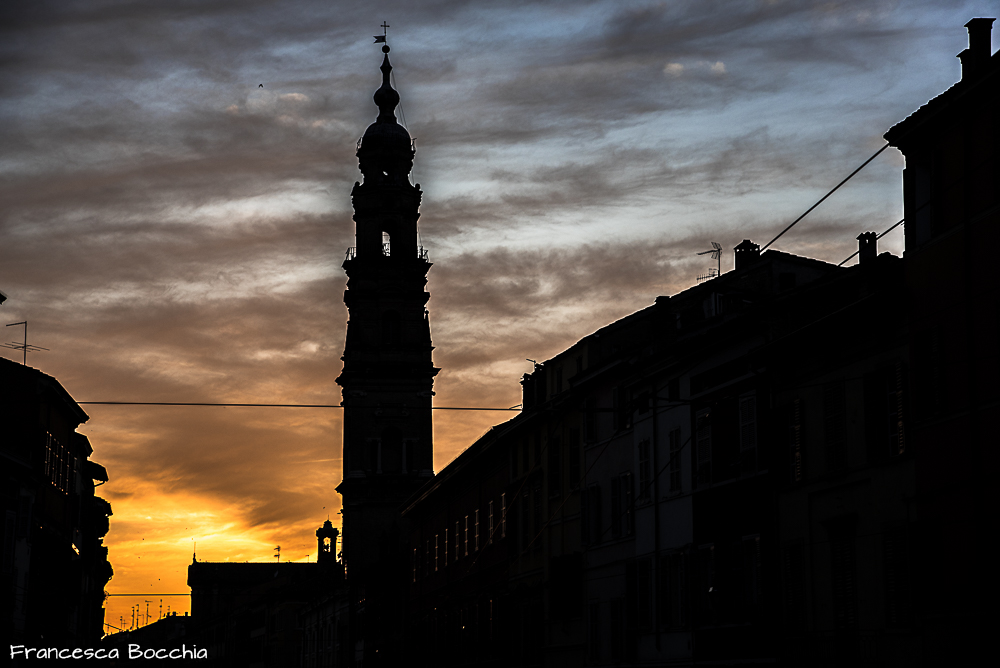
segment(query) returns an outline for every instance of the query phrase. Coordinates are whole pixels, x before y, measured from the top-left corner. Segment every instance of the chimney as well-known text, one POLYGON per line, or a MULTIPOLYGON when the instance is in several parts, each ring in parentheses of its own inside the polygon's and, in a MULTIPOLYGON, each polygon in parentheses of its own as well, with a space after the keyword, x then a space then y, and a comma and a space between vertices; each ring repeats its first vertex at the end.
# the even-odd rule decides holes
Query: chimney
POLYGON ((734 248, 735 254, 735 269, 738 270, 755 262, 760 257, 760 249, 759 245, 745 239, 739 245, 734 248))
POLYGON ((965 25, 969 35, 969 47, 958 54, 962 65, 962 81, 970 81, 984 71, 991 56, 991 28, 995 18, 973 18, 965 25))
POLYGON ((878 236, 874 231, 869 231, 863 233, 857 237, 859 244, 859 264, 865 264, 875 259, 877 255, 877 240, 878 236))

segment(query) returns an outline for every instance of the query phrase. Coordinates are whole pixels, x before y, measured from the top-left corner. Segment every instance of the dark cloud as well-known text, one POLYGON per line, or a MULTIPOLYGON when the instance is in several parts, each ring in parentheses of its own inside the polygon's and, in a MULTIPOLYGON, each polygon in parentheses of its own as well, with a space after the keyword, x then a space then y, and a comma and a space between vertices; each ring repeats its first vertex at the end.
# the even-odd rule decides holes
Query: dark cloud
MULTIPOLYGON (((418 153, 413 176, 424 185, 421 236, 435 263, 429 278, 439 405, 509 406, 520 402, 518 379, 532 359, 545 359, 605 324, 693 284, 709 263, 695 254, 717 240, 729 250, 745 237, 764 243, 876 150, 884 130, 956 80, 966 20, 992 9, 978 0, 954 5, 852 0, 813 2, 478 3, 454 0, 381 3, 378 8, 348 3, 145 0, 5 3, 0 6, 0 278, 8 321, 30 320, 32 341, 51 350, 28 358, 82 400, 232 401, 270 403, 336 403, 346 317, 342 253, 354 243, 349 194, 357 173, 354 143, 374 117, 381 54, 369 38, 388 19, 396 86, 418 153)), ((119 586, 149 586, 138 563, 185 564, 191 538, 211 535, 213 558, 266 558, 275 541, 302 555, 310 551, 314 525, 339 509, 339 410, 91 407, 86 430, 113 480, 103 490, 116 504, 110 544, 119 586), (161 548, 154 556, 135 547, 152 531, 161 548)), ((853 252, 858 232, 898 221, 900 158, 888 151, 777 244, 782 249, 837 262, 853 252)), ((440 468, 506 413, 435 413, 436 465, 440 468)))

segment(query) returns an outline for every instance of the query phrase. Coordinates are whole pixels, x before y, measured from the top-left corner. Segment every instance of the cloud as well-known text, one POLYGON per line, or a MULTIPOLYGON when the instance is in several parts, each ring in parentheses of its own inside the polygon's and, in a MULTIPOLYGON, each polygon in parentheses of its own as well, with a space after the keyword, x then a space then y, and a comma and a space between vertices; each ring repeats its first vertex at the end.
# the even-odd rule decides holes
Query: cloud
MULTIPOLYGON (((883 131, 956 80, 968 17, 990 11, 986 3, 805 2, 479 3, 443 0, 424 3, 384 2, 400 109, 418 146, 413 176, 425 190, 419 232, 435 263, 428 280, 439 405, 512 406, 520 401, 519 374, 597 328, 692 284, 707 264, 695 254, 716 240, 729 249, 744 237, 765 242, 877 149, 883 131)), ((350 191, 358 173, 355 142, 378 113, 371 98, 382 78, 369 8, 346 4, 152 0, 7 3, 0 5, 0 282, 7 321, 30 320, 32 341, 51 350, 28 358, 80 399, 336 404, 345 326, 343 252, 354 243, 350 191)), ((340 409, 246 409, 88 406, 87 432, 113 479, 102 489, 116 506, 109 541, 117 591, 145 591, 168 572, 172 591, 182 591, 193 540, 204 559, 270 559, 274 544, 299 558, 312 551, 314 526, 339 509, 340 409)), ((900 157, 888 151, 778 243, 781 249, 839 262, 853 251, 858 232, 898 221, 900 157)), ((506 413, 435 412, 436 464, 440 468, 506 413)))

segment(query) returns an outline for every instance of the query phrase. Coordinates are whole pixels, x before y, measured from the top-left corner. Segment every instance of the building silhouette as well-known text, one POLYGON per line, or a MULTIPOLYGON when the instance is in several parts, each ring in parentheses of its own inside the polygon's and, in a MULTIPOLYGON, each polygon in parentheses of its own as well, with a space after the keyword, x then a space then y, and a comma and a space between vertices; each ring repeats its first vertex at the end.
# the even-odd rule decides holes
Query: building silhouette
POLYGON ((878 252, 875 232, 858 235, 859 263, 847 268, 742 242, 734 248, 735 268, 605 326, 524 374, 522 413, 492 428, 435 476, 431 469, 432 350, 424 290, 430 264, 416 239, 420 187, 408 183, 414 148, 392 113, 399 96, 390 86, 388 54, 375 100, 380 113, 357 147, 364 183, 353 187, 357 243, 347 254, 349 324, 341 384, 344 407, 343 558, 337 562, 335 530, 329 520, 317 533, 319 561, 278 575, 277 564, 192 564, 193 623, 231 577, 236 579, 214 617, 242 639, 265 636, 295 618, 296 631, 250 657, 220 659, 218 665, 291 665, 294 643, 302 666, 640 666, 669 665, 906 666, 968 663, 982 655, 997 616, 988 602, 997 589, 985 546, 997 499, 988 479, 996 433, 1000 285, 989 264, 976 259, 1000 242, 997 98, 1000 56, 989 53, 991 19, 972 19, 961 81, 888 131, 885 139, 907 157, 903 181, 905 257, 878 252))
POLYGON ((347 570, 351 597, 351 628, 386 629, 386 638, 369 632, 359 639, 368 664, 377 657, 391 666, 399 646, 394 630, 401 627, 401 593, 404 587, 397 568, 401 531, 398 507, 434 474, 431 413, 433 379, 439 370, 433 366, 425 276, 431 265, 418 243, 417 226, 421 189, 408 181, 415 151, 407 131, 397 123, 394 112, 400 97, 390 84, 389 46, 384 45, 381 86, 373 96, 380 113, 361 138, 357 152, 363 182, 355 183, 352 193, 357 246, 349 249, 343 265, 349 279, 344 299, 349 311, 343 371, 336 381, 343 389, 344 422, 343 443, 343 480, 337 488, 343 499, 343 562, 347 570))
POLYGON ((86 436, 75 431, 89 417, 56 379, 28 366, 0 358, 0 458, 3 481, 4 530, 2 540, 2 586, 0 590, 0 627, 10 645, 73 647, 95 646, 104 633, 104 588, 113 573, 103 539, 109 530, 110 504, 95 494, 95 487, 109 479, 104 467, 88 459, 94 450, 86 436))

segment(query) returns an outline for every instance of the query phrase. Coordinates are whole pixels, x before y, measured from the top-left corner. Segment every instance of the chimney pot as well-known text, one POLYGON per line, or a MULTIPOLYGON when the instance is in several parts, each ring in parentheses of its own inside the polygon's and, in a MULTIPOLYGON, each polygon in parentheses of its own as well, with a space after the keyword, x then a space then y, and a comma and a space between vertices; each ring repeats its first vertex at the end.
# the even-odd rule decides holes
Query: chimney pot
POLYGON ((873 260, 877 257, 877 240, 878 236, 874 231, 869 231, 863 233, 857 237, 859 244, 859 264, 865 264, 873 260))
POLYGON ((745 239, 739 245, 734 248, 735 256, 735 269, 738 270, 755 262, 760 257, 760 246, 749 240, 745 239))
POLYGON ((991 28, 995 18, 973 18, 965 25, 969 35, 969 47, 958 54, 962 64, 962 81, 970 80, 978 76, 984 69, 991 55, 991 28))

